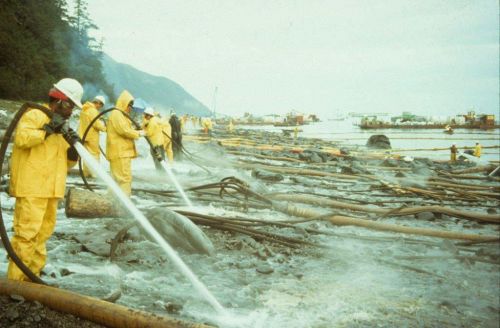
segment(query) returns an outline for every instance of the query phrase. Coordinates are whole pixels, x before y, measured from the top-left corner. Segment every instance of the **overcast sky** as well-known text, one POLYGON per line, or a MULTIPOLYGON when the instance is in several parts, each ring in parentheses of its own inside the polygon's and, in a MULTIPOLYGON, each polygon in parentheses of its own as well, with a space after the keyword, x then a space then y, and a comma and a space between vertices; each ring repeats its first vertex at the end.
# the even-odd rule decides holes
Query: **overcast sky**
POLYGON ((313 0, 225 0, 213 1, 177 0, 89 0, 89 12, 104 38, 106 52, 117 61, 129 64, 149 73, 164 76, 175 81, 209 107, 213 107, 214 89, 217 85, 217 112, 235 115, 248 111, 256 114, 285 113, 293 109, 326 117, 334 116, 338 112, 373 112, 378 111, 398 113, 404 110, 425 114, 449 114, 462 113, 474 106, 478 112, 499 113, 499 0, 418 0, 385 0, 375 1, 333 0, 329 1, 313 0))

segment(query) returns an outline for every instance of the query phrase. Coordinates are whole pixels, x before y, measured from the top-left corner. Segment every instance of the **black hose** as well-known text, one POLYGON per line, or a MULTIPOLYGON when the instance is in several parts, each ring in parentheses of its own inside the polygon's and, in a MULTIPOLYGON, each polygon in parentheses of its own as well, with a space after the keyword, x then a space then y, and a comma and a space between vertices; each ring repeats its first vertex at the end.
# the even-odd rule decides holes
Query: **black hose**
MULTIPOLYGON (((0 183, 3 176, 3 165, 9 142, 18 123, 22 116, 30 109, 37 109, 45 113, 49 117, 51 118, 53 113, 48 109, 40 105, 33 103, 24 103, 17 112, 6 131, 0 148, 0 183)), ((0 207, 0 237, 9 257, 28 278, 33 282, 46 285, 46 283, 33 273, 16 254, 9 240, 2 216, 1 205, 0 207)))
MULTIPOLYGON (((136 129, 140 129, 141 127, 130 115, 115 107, 112 107, 101 112, 90 122, 84 133, 82 137, 82 144, 85 145, 85 141, 88 134, 94 123, 99 119, 105 114, 114 110, 118 110, 119 111, 129 119, 135 127, 136 129)), ((83 170, 81 158, 78 160, 79 173, 84 183, 86 188, 91 191, 94 191, 90 185, 89 184, 83 173, 83 170)), ((153 149, 153 146, 151 142, 148 137, 145 137, 151 149, 153 149)))

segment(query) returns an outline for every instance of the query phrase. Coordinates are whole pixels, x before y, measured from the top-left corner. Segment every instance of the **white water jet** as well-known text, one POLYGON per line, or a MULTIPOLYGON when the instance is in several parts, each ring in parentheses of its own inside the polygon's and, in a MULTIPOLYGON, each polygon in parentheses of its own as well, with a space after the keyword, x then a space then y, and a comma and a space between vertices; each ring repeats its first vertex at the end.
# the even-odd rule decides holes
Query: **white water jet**
POLYGON ((175 251, 154 228, 144 215, 136 207, 113 179, 106 173, 104 169, 88 152, 81 143, 77 142, 74 146, 84 162, 93 173, 97 176, 108 186, 110 191, 115 195, 117 199, 127 210, 141 225, 144 229, 160 246, 165 252, 168 257, 174 264, 190 281, 195 288, 210 304, 220 315, 227 315, 227 312, 201 281, 197 277, 182 260, 175 251))
POLYGON ((160 161, 160 163, 163 168, 172 182, 173 182, 175 187, 181 195, 181 196, 185 202, 188 206, 188 207, 192 208, 193 206, 192 202, 190 200, 181 186, 173 173, 171 168, 169 164, 165 163, 165 161, 160 161))

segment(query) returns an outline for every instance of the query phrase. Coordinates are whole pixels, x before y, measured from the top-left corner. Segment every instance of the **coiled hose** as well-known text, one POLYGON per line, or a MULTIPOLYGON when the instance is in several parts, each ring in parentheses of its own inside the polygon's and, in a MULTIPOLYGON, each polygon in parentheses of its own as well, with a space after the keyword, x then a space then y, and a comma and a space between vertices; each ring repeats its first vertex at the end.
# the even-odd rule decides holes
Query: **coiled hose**
MULTIPOLYGON (((52 118, 53 113, 47 108, 38 104, 29 102, 22 105, 20 109, 18 110, 6 131, 0 148, 0 183, 3 176, 3 166, 9 142, 13 135, 14 131, 23 115, 30 109, 36 109, 42 111, 50 118, 52 118)), ((28 278, 33 282, 46 285, 44 281, 33 273, 23 262, 17 255, 11 245, 7 233, 4 222, 0 203, 0 237, 9 257, 28 278)))

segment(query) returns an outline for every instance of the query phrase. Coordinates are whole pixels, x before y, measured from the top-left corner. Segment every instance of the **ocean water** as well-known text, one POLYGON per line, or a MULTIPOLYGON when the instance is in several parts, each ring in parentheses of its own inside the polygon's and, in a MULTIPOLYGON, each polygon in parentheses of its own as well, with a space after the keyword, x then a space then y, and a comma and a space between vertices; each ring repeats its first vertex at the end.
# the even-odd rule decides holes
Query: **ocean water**
MULTIPOLYGON (((389 137, 393 149, 400 149, 449 148, 455 142, 460 151, 462 147, 474 147, 477 141, 483 146, 500 146, 500 129, 487 130, 457 129, 452 135, 445 133, 441 130, 431 129, 417 129, 413 130, 403 129, 389 129, 363 130, 355 125, 360 120, 355 118, 349 118, 343 121, 332 121, 326 120, 306 125, 300 126, 301 131, 298 137, 319 138, 343 144, 364 146, 371 135, 378 134, 383 134, 389 137)), ((393 151, 404 155, 426 157, 445 160, 449 159, 449 150, 429 151, 393 151)), ((271 125, 261 126, 238 125, 237 128, 252 129, 280 132, 284 129, 291 129, 294 127, 275 127, 271 125)), ((500 148, 492 149, 483 149, 483 154, 481 158, 485 160, 500 160, 500 148)))

